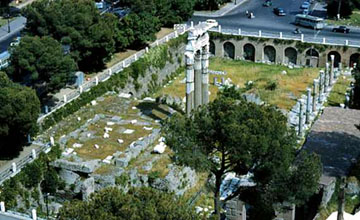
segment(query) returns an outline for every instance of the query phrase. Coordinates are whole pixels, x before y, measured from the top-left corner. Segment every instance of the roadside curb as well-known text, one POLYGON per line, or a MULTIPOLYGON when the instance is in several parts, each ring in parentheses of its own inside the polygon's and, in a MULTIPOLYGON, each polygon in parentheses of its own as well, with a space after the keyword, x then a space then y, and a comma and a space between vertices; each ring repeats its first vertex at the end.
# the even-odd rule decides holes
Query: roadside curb
POLYGON ((232 3, 227 3, 227 5, 223 7, 223 8, 213 12, 206 11, 208 12, 200 11, 195 11, 193 14, 193 16, 197 16, 212 17, 221 17, 233 10, 240 6, 240 5, 249 0, 241 0, 243 1, 239 2, 235 5, 235 4, 231 2, 232 3), (231 4, 232 4, 232 6, 227 8, 226 7, 231 4))

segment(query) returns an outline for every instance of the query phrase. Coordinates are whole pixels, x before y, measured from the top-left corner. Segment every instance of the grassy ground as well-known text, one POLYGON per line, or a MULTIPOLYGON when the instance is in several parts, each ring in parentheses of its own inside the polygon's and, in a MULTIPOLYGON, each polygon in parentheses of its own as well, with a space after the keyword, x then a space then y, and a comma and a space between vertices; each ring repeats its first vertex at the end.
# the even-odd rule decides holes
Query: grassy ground
POLYGON ((108 68, 125 59, 136 53, 138 51, 128 49, 128 50, 121 52, 116 53, 113 55, 111 60, 106 64, 107 68, 108 68))
POLYGON ((337 81, 332 90, 328 99, 327 106, 340 106, 340 104, 344 104, 345 102, 345 94, 349 86, 351 81, 351 77, 347 76, 341 76, 337 81))
POLYGON ((208 177, 208 173, 198 173, 198 181, 194 187, 190 189, 184 194, 184 198, 189 201, 192 201, 192 199, 196 199, 193 204, 194 208, 196 206, 205 207, 211 209, 213 209, 214 201, 213 192, 207 184, 208 177), (198 196, 197 199, 193 197, 197 195, 198 196), (200 194, 196 195, 198 194, 196 193, 200 192, 200 194), (212 208, 208 207, 211 206, 212 208))
POLYGON ((84 145, 82 147, 75 150, 80 157, 86 159, 104 159, 108 156, 111 155, 117 151, 124 151, 131 143, 139 138, 150 134, 150 131, 144 130, 143 126, 139 126, 130 124, 122 126, 107 126, 115 129, 109 133, 110 137, 106 139, 103 138, 104 128, 106 125, 105 121, 100 123, 98 123, 89 126, 89 131, 95 131, 96 138, 87 141, 83 143, 77 140, 69 140, 68 147, 71 147, 73 143, 80 143, 84 145), (135 132, 131 134, 124 134, 115 132, 121 128, 126 129, 131 129, 135 132), (117 141, 117 139, 121 139, 125 142, 120 145, 117 141), (95 144, 99 145, 99 149, 94 148, 95 144))
POLYGON ((337 25, 345 25, 356 26, 360 26, 360 11, 356 10, 358 11, 353 11, 353 14, 348 18, 347 18, 340 20, 334 20, 330 19, 326 21, 330 24, 337 25))
MULTIPOLYGON (((233 84, 244 88, 247 81, 254 81, 254 87, 248 91, 259 95, 262 100, 268 103, 276 105, 280 108, 288 110, 296 103, 296 99, 300 97, 306 90, 306 88, 311 86, 314 78, 318 76, 319 69, 313 68, 308 68, 290 69, 284 66, 278 65, 257 64, 257 63, 216 58, 211 58, 209 69, 213 70, 224 71, 226 72, 225 79, 230 78, 233 84), (271 83, 276 83, 276 89, 273 90, 267 89, 271 83), (282 71, 286 71, 287 75, 282 75, 282 71)), ((186 77, 182 74, 168 86, 164 88, 155 95, 168 94, 183 98, 185 95, 185 84, 180 82, 186 77)), ((212 85, 214 75, 210 75, 209 79, 210 85, 209 89, 211 93, 210 98, 211 100, 215 98, 219 87, 212 85)), ((216 76, 219 83, 221 76, 216 76)))
MULTIPOLYGON (((106 64, 107 68, 108 68, 121 61, 129 57, 137 52, 138 51, 134 50, 128 49, 128 50, 121 52, 116 53, 113 55, 111 60, 106 64)), ((173 29, 167 28, 161 28, 161 30, 157 33, 156 34, 156 38, 159 39, 160 39, 165 36, 174 31, 173 29)))
POLYGON ((163 38, 164 37, 174 31, 173 29, 169 28, 161 28, 161 30, 157 33, 156 34, 156 38, 159 39, 163 38))

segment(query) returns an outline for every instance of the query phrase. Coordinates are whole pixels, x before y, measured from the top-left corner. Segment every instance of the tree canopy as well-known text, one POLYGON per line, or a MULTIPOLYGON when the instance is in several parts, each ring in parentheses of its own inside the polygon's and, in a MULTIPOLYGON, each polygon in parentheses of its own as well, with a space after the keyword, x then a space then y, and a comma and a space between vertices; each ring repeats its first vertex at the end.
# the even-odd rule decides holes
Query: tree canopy
POLYGON ((126 193, 123 192, 116 188, 107 188, 99 192, 92 194, 90 200, 86 202, 73 200, 75 201, 66 202, 59 212, 59 219, 74 219, 83 220, 93 219, 97 219, 120 220, 124 219, 129 220, 141 219, 154 220, 189 220, 198 219, 193 210, 189 208, 186 202, 180 198, 176 198, 174 194, 159 191, 149 188, 132 188, 126 193))
POLYGON ((29 35, 47 36, 51 36, 63 44, 70 46, 70 52, 72 56, 78 64, 80 69, 84 71, 91 71, 98 70, 104 67, 104 61, 115 51, 116 47, 121 48, 126 47, 126 42, 121 36, 122 33, 115 27, 117 20, 116 16, 109 14, 103 17, 100 14, 92 0, 65 0, 59 1, 41 0, 35 2, 24 9, 23 13, 27 20, 25 30, 29 35))
POLYGON ((17 153, 22 148, 22 144, 26 139, 27 134, 34 134, 37 129, 37 119, 40 112, 40 103, 34 91, 27 87, 14 83, 10 80, 8 78, 4 72, 0 72, 0 141, 0 148, 1 152, 0 157, 4 158, 12 156, 17 153))
POLYGON ((160 30, 160 23, 159 19, 146 12, 139 13, 131 13, 125 17, 121 20, 119 26, 119 30, 125 31, 130 47, 137 49, 145 46, 149 42, 154 41, 156 38, 155 33, 160 30))
MULTIPOLYGON (((273 106, 258 105, 244 101, 236 88, 232 87, 227 89, 212 102, 199 108, 188 117, 177 113, 164 123, 163 131, 167 144, 175 153, 174 161, 179 164, 189 166, 197 170, 210 172, 215 176, 214 199, 215 212, 220 213, 220 187, 223 179, 227 173, 234 172, 238 175, 242 175, 250 173, 253 175, 252 179, 257 185, 246 191, 251 193, 250 199, 257 196, 259 199, 247 201, 251 204, 263 205, 267 207, 276 202, 288 201, 298 204, 304 201, 317 190, 317 182, 321 174, 321 166, 318 156, 304 154, 299 161, 295 163, 295 153, 296 140, 293 129, 287 128, 287 118, 273 106)), ((270 214, 266 213, 262 219, 270 218, 274 214, 272 208, 270 214)), ((239 188, 230 198, 238 195, 244 189, 239 188)))
POLYGON ((218 10, 220 6, 226 3, 232 1, 230 0, 196 0, 195 9, 198 10, 218 10))
POLYGON ((328 3, 327 8, 327 12, 330 17, 336 17, 339 11, 341 17, 347 17, 351 15, 353 10, 357 8, 358 9, 360 9, 360 1, 358 0, 330 0, 326 3, 328 3), (340 7, 340 12, 339 9, 339 5, 340 7))
POLYGON ((360 109, 360 66, 359 68, 360 64, 359 66, 358 64, 354 72, 355 83, 354 84, 354 93, 352 99, 352 107, 355 108, 360 109))
POLYGON ((54 39, 46 36, 41 38, 36 36, 36 37, 25 36, 21 39, 20 44, 10 50, 11 55, 10 60, 11 64, 8 69, 8 73, 13 80, 27 84, 38 90, 38 94, 45 94, 59 90, 74 79, 74 74, 77 68, 73 59, 68 55, 64 54, 61 44, 54 39))
POLYGON ((160 22, 160 26, 172 27, 173 24, 177 23, 181 23, 189 19, 192 15, 195 1, 193 0, 133 0, 121 0, 119 4, 123 6, 129 7, 133 13, 139 14, 144 13, 148 13, 148 16, 152 16, 157 18, 160 22))

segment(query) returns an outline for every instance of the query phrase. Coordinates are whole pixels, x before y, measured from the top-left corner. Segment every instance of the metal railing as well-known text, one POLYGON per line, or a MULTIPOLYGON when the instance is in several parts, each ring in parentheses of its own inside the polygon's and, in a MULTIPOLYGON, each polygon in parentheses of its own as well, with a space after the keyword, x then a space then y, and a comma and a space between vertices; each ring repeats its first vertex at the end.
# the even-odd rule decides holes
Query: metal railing
POLYGON ((241 29, 222 29, 220 25, 219 27, 215 28, 213 28, 209 31, 225 34, 239 36, 255 37, 264 38, 274 39, 287 40, 292 40, 310 43, 329 45, 338 46, 346 46, 360 48, 360 41, 344 39, 340 39, 328 37, 314 37, 314 35, 298 34, 300 35, 288 34, 280 32, 269 32, 258 30, 260 31, 245 31, 241 29))
MULTIPOLYGON (((0 185, 6 180, 11 177, 14 176, 21 171, 21 169, 25 167, 28 163, 33 161, 35 159, 32 154, 32 152, 30 152, 30 153, 26 155, 14 164, 16 164, 16 170, 14 171, 12 167, 12 164, 8 165, 4 170, 0 172, 0 185)), ((46 150, 51 150, 50 143, 44 144, 37 143, 33 143, 33 145, 38 145, 39 147, 35 149, 36 158, 42 152, 46 152, 46 150)))

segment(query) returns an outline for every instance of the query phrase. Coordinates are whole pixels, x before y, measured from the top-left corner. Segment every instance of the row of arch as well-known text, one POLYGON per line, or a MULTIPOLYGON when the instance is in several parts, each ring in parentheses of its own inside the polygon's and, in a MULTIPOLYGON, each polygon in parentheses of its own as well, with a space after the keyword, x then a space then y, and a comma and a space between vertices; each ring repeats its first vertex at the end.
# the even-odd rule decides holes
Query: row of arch
MULTIPOLYGON (((290 63, 295 65, 297 64, 298 52, 295 48, 291 47, 287 47, 284 51, 284 63, 290 63)), ((263 47, 263 60, 275 63, 276 61, 276 48, 270 45, 266 45, 268 46, 263 47)), ((255 55, 256 51, 255 46, 250 43, 246 43, 243 47, 243 59, 251 61, 255 61, 255 55)), ((231 42, 228 41, 223 44, 223 56, 228 58, 235 59, 235 45, 231 42)), ((316 49, 310 48, 305 51, 306 60, 313 60, 318 63, 319 57, 319 53, 316 49)), ((338 67, 341 60, 341 55, 336 51, 332 51, 327 54, 327 59, 329 63, 331 60, 331 55, 335 55, 334 63, 334 67, 338 67)), ((355 53, 350 56, 349 65, 352 68, 354 63, 359 63, 360 59, 360 53, 355 53)), ((214 55, 216 50, 215 45, 211 40, 210 42, 210 53, 214 55)))

